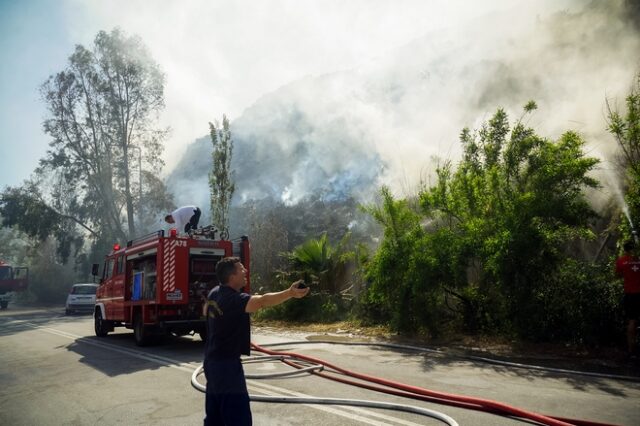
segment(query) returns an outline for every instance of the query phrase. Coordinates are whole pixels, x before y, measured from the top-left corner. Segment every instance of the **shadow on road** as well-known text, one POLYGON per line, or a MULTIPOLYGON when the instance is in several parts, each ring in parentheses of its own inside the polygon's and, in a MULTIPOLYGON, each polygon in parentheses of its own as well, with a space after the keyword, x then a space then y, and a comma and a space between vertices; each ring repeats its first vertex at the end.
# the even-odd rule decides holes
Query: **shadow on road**
POLYGON ((23 307, 16 305, 10 305, 9 308, 0 311, 0 336, 6 336, 16 334, 24 331, 27 326, 23 323, 28 323, 35 324, 39 326, 46 326, 53 322, 59 323, 62 322, 75 322, 79 319, 84 319, 91 317, 91 313, 84 314, 64 315, 64 307, 51 307, 41 308, 23 307))
POLYGON ((107 336, 100 338, 93 335, 92 313, 84 314, 64 315, 64 307, 43 308, 39 307, 16 307, 0 311, 0 336, 9 336, 36 330, 65 338, 68 342, 55 347, 59 349, 65 349, 80 355, 79 362, 91 367, 111 377, 146 370, 156 370, 166 365, 179 363, 192 364, 200 363, 203 359, 204 345, 199 337, 191 337, 161 336, 153 346, 139 347, 135 345, 132 331, 122 328, 118 328, 107 336), (77 331, 77 324, 82 324, 81 331, 77 331))
MULTIPOLYGON (((554 379, 571 386, 575 389, 586 392, 598 391, 624 398, 629 396, 626 390, 640 390, 640 370, 637 365, 612 363, 605 365, 592 364, 590 368, 585 368, 584 363, 578 363, 573 360, 560 358, 556 359, 515 358, 497 357, 485 354, 477 358, 487 358, 500 362, 522 364, 524 367, 519 367, 489 362, 478 359, 474 359, 475 355, 456 352, 448 354, 445 349, 444 353, 434 353, 422 354, 422 360, 421 364, 424 371, 431 371, 437 367, 448 366, 455 367, 466 366, 502 375, 506 377, 517 377, 531 382, 540 379, 554 379), (628 380, 595 376, 586 374, 578 374, 582 372, 591 373, 602 375, 627 376, 636 380, 628 380), (553 371, 557 369, 575 371, 576 373, 569 372, 553 371), (526 364, 535 368, 525 368, 526 364)), ((414 354, 405 352, 404 357, 417 356, 414 354)))
MULTIPOLYGON (((409 362, 418 359, 421 370, 427 373, 450 368, 453 374, 458 374, 454 371, 461 368, 472 369, 477 369, 479 373, 486 371, 488 377, 490 373, 501 375, 506 378, 510 377, 522 379, 532 382, 541 379, 554 379, 577 390, 588 392, 598 391, 623 398, 630 398, 629 391, 640 390, 640 368, 631 364, 622 364, 611 362, 607 365, 594 365, 598 368, 588 369, 572 360, 559 358, 555 359, 515 358, 497 357, 485 353, 473 359, 474 354, 462 351, 443 348, 431 351, 427 349, 422 351, 418 350, 387 347, 372 345, 367 349, 379 354, 379 359, 389 358, 390 362, 399 357, 405 359, 409 362), (583 371, 599 374, 609 374, 634 377, 636 381, 591 376, 540 369, 525 368, 491 363, 477 359, 481 357, 493 359, 500 361, 566 370, 583 371)), ((290 351, 309 354, 313 351, 314 344, 307 344, 299 346, 293 344, 269 348, 280 351, 290 351)), ((343 339, 338 339, 333 343, 340 344, 350 344, 343 339)), ((317 340, 311 336, 307 340, 312 341, 317 340)), ((335 352, 325 347, 323 351, 335 352)), ((341 366, 340 360, 334 363, 341 366)), ((321 336, 326 342, 327 336, 321 336)))
POLYGON ((192 339, 188 337, 181 337, 165 336, 159 340, 157 344, 140 348, 134 344, 132 333, 123 332, 109 335, 103 338, 93 337, 85 337, 79 338, 67 346, 67 350, 74 352, 81 356, 79 362, 89 366, 111 377, 123 374, 128 374, 144 370, 156 370, 165 366, 183 363, 190 364, 202 362, 203 356, 203 342, 198 339, 192 339))

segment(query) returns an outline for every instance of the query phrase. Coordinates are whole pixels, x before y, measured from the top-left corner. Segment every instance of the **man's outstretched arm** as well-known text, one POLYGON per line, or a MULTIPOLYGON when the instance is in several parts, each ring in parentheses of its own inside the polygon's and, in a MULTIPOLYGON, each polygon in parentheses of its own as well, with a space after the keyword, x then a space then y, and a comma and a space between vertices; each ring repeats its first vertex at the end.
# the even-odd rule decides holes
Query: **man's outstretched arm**
POLYGON ((298 285, 303 282, 301 280, 293 283, 289 289, 278 292, 268 293, 261 295, 252 295, 246 305, 245 312, 252 313, 262 308, 273 306, 280 304, 291 298, 303 298, 310 290, 308 287, 303 289, 298 288, 298 285))

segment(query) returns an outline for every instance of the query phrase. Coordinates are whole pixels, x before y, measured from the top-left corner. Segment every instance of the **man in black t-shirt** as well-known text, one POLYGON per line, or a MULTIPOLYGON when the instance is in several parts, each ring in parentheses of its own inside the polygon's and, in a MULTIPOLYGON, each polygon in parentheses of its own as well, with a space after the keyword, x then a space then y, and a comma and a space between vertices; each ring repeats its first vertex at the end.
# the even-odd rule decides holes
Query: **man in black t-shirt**
POLYGON ((227 257, 217 263, 216 272, 220 285, 214 288, 208 295, 207 315, 207 333, 204 368, 207 381, 204 425, 226 425, 243 426, 252 424, 248 392, 240 357, 250 353, 250 323, 249 314, 261 308, 280 304, 291 298, 302 298, 309 292, 309 288, 298 288, 301 281, 294 282, 289 289, 280 292, 261 295, 251 295, 240 292, 246 284, 246 270, 238 257, 227 257))

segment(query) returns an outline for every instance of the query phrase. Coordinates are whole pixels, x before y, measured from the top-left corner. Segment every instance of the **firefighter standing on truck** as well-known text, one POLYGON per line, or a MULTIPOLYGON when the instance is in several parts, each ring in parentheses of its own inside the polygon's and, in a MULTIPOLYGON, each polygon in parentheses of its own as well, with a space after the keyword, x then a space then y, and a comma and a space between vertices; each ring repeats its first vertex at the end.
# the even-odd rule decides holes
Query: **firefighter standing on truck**
POLYGON ((165 216, 165 221, 171 224, 175 224, 178 233, 186 233, 190 230, 196 230, 201 214, 201 210, 195 206, 184 206, 175 210, 171 213, 165 216))
POLYGON ((250 295, 241 291, 246 284, 247 272, 238 257, 226 257, 216 264, 216 274, 220 284, 209 292, 207 311, 207 333, 204 364, 204 370, 207 381, 204 425, 248 426, 252 424, 252 418, 248 392, 240 356, 250 354, 250 319, 249 314, 261 308, 278 305, 291 298, 301 298, 308 294, 309 290, 301 281, 294 282, 289 289, 279 292, 260 295, 250 295))

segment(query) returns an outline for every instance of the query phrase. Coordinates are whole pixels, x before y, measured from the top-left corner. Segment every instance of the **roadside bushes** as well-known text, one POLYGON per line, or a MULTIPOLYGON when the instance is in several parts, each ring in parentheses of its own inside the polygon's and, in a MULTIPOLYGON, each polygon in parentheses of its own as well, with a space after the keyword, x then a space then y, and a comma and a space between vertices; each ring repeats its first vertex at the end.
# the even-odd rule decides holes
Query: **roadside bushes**
POLYGON ((447 161, 438 167, 434 184, 423 187, 416 197, 396 198, 386 186, 381 189, 379 204, 363 208, 382 228, 383 234, 376 251, 363 258, 348 251, 344 242, 332 248, 325 236, 306 242, 288 254, 289 266, 281 281, 282 287, 300 277, 315 284, 318 291, 308 298, 264 311, 262 317, 315 321, 331 321, 351 315, 366 325, 383 324, 400 333, 438 337, 454 331, 519 337, 536 341, 560 341, 593 345, 616 342, 622 338, 623 329, 620 306, 621 286, 613 276, 611 260, 595 263, 573 256, 569 249, 574 242, 593 239, 594 235, 589 226, 596 216, 585 196, 585 189, 598 187, 598 182, 590 176, 599 160, 584 155, 585 142, 579 134, 568 131, 554 141, 542 137, 523 123, 523 118, 537 109, 535 103, 528 102, 522 118, 511 124, 505 111, 500 109, 476 131, 465 129, 459 135, 463 150, 462 160, 455 166, 447 161), (358 293, 352 302, 345 301, 350 280, 347 265, 356 264, 361 273, 358 293))
POLYGON ((49 237, 32 250, 29 266, 29 286, 27 294, 21 295, 21 300, 32 301, 46 305, 61 305, 65 303, 69 291, 72 285, 77 282, 77 275, 74 270, 74 265, 69 262, 63 264, 59 262, 56 252, 56 241, 49 237))
MULTIPOLYGON (((263 309, 254 314, 255 318, 259 320, 282 320, 302 322, 309 322, 328 323, 345 320, 349 318, 349 313, 352 307, 352 302, 341 297, 341 295, 332 295, 325 292, 321 293, 315 293, 312 291, 309 295, 303 298, 290 301, 276 306, 263 309)), ((283 286, 283 290, 287 288, 283 286)))
POLYGON ((382 206, 367 209, 384 230, 383 240, 366 268, 366 277, 370 283, 364 300, 369 312, 386 311, 391 327, 401 332, 425 331, 436 336, 449 325, 461 324, 464 331, 511 334, 538 339, 555 338, 585 339, 589 333, 599 333, 598 326, 586 323, 599 320, 585 315, 599 315, 596 308, 587 308, 587 300, 592 296, 611 298, 600 284, 611 280, 596 279, 590 266, 568 258, 564 250, 569 241, 593 237, 587 225, 595 215, 584 196, 584 189, 599 186, 589 173, 599 161, 583 154, 584 140, 574 132, 566 132, 556 141, 545 139, 523 124, 523 118, 537 108, 534 102, 529 102, 521 119, 510 125, 506 112, 500 109, 476 131, 465 129, 459 135, 464 154, 456 168, 448 161, 437 168, 435 184, 420 191, 417 200, 395 199, 386 187, 381 190, 382 206))
POLYGON ((623 293, 621 282, 614 280, 611 263, 594 263, 582 262, 572 259, 565 259, 540 287, 530 302, 532 315, 529 322, 521 326, 524 337, 537 340, 562 341, 593 346, 600 344, 610 344, 624 340, 624 323, 620 306, 623 293))

